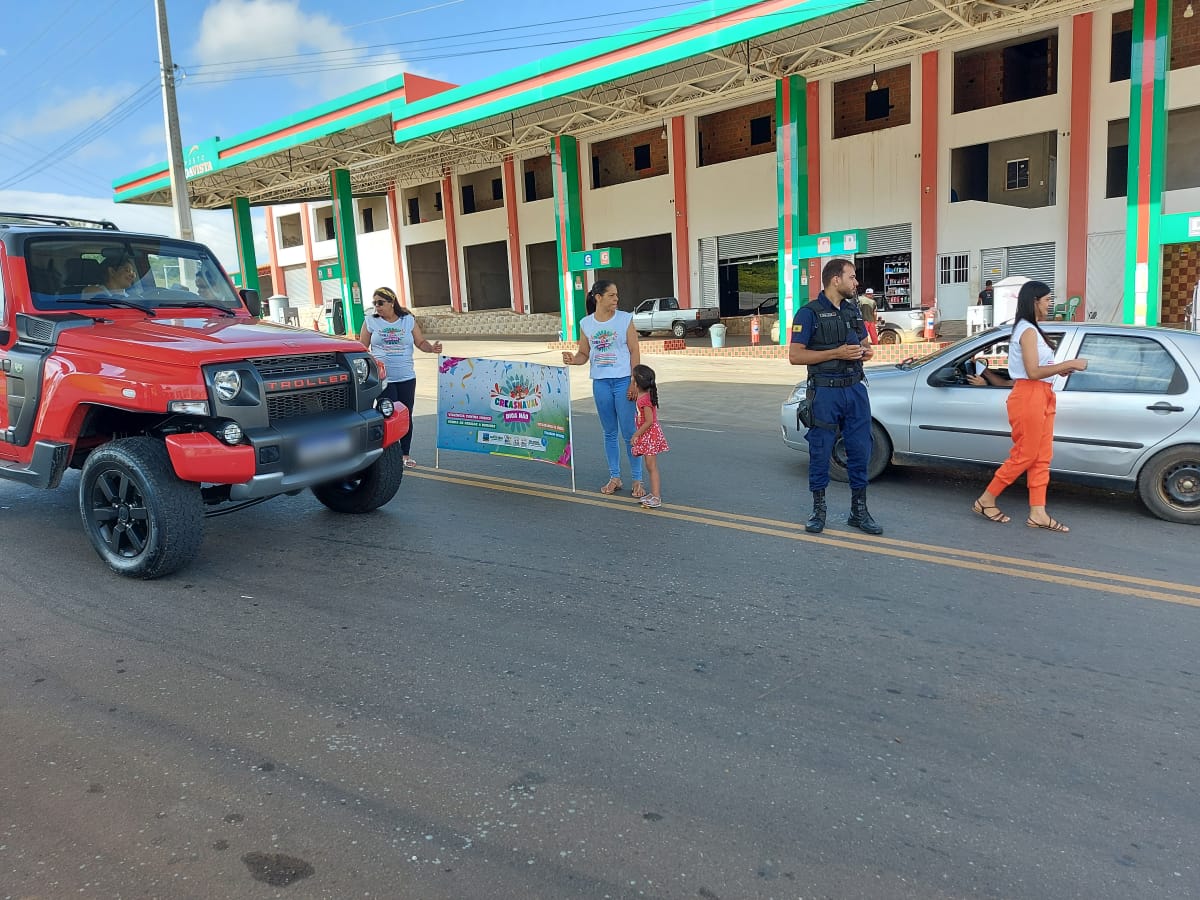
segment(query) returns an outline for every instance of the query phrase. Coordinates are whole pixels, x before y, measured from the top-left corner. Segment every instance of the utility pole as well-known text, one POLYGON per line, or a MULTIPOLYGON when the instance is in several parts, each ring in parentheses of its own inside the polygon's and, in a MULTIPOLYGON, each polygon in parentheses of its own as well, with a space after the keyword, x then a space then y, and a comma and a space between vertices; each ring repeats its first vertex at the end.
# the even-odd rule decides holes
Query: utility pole
POLYGON ((155 6, 160 56, 162 93, 167 136, 170 186, 173 202, 178 237, 187 240, 194 239, 190 205, 183 162, 183 156, 176 101, 174 68, 171 56, 165 0, 155 0, 155 6))

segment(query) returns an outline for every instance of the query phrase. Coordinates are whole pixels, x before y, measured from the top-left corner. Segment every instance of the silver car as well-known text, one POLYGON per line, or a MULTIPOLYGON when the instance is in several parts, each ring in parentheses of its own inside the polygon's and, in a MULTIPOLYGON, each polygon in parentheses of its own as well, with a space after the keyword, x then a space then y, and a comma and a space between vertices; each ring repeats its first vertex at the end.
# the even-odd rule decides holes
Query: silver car
MULTIPOLYGON (((1200 525, 1200 334, 1168 329, 1049 321, 1041 326, 1056 346, 1056 362, 1081 356, 1089 361, 1087 370, 1054 378, 1057 406, 1052 472, 1059 478, 1136 492, 1153 514, 1170 521, 1200 525)), ((972 387, 966 380, 981 360, 990 362, 992 372, 1004 378, 1010 325, 973 335, 933 354, 893 366, 868 368, 874 446, 867 473, 874 480, 892 463, 999 465, 1012 447, 1004 387, 972 387)), ((783 404, 780 421, 785 444, 807 453, 803 426, 797 422, 797 408, 806 388, 802 381, 783 404)), ((846 481, 844 446, 839 438, 831 466, 831 478, 846 481)))

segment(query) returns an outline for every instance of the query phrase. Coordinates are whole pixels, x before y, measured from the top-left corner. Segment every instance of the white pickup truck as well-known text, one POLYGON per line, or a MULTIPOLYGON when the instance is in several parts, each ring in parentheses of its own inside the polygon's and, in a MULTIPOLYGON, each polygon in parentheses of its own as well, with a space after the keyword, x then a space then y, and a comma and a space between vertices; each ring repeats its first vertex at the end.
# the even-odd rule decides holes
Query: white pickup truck
POLYGON ((635 309, 633 315, 634 327, 643 338, 656 331, 670 331, 676 338, 682 338, 690 331, 704 333, 710 327, 720 321, 720 310, 715 307, 708 307, 681 309, 675 297, 649 299, 642 301, 635 309))

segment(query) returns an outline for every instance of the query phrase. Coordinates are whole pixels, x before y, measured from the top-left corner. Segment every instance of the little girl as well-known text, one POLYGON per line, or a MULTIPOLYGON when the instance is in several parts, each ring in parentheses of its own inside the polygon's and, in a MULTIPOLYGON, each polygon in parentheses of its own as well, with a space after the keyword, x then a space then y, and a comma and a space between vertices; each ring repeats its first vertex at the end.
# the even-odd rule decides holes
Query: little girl
POLYGON ((661 507, 660 480, 656 459, 657 454, 666 452, 669 448, 658 421, 658 392, 655 380, 655 372, 646 365, 636 365, 632 371, 632 379, 637 388, 636 413, 636 429, 631 439, 632 455, 644 457, 650 490, 640 501, 644 508, 653 509, 661 507))

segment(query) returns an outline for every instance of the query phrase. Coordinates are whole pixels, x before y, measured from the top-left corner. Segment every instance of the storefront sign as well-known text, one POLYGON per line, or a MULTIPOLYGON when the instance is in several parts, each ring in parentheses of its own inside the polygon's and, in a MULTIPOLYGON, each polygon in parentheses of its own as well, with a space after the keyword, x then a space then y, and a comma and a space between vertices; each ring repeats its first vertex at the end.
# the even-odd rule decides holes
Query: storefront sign
POLYGON ((336 263, 317 267, 318 279, 322 281, 337 280, 342 277, 341 265, 336 263))
POLYGON ((795 258, 802 259, 834 255, 852 255, 865 252, 867 248, 867 233, 865 229, 851 230, 807 235, 799 238, 795 248, 795 258))
POLYGON ((620 248, 598 248, 594 249, 568 253, 568 263, 572 271, 589 270, 599 268, 619 268, 622 264, 622 252, 620 248))

